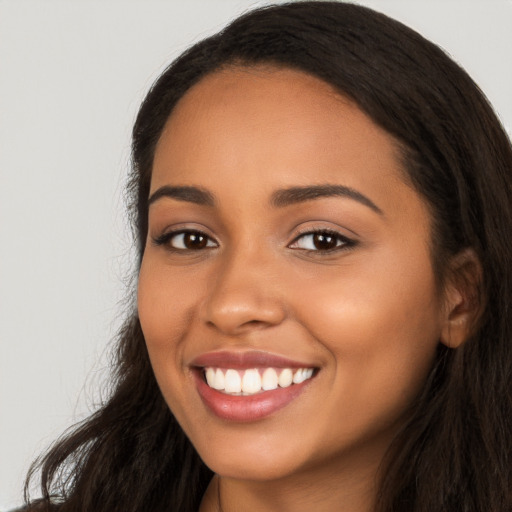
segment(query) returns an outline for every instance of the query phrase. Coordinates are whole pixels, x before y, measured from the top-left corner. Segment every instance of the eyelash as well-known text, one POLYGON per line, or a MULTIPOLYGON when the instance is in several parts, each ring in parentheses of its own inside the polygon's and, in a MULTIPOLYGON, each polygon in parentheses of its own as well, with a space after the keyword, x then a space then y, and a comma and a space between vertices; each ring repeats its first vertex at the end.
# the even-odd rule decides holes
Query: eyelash
MULTIPOLYGON (((356 241, 348 238, 333 230, 318 228, 320 229, 311 229, 299 234, 287 247, 301 250, 308 253, 316 253, 320 255, 325 255, 334 253, 340 251, 348 250, 357 245, 356 241), (336 246, 328 249, 310 249, 302 247, 292 247, 307 237, 313 237, 316 235, 322 235, 336 240, 336 246)), ((195 252, 219 246, 210 236, 199 230, 187 229, 180 229, 182 230, 173 231, 163 234, 158 237, 153 239, 153 243, 158 246, 167 246, 168 250, 176 253, 195 252), (206 245, 202 247, 191 249, 184 247, 182 248, 172 247, 171 242, 180 235, 194 235, 206 238, 206 245), (208 245, 213 241, 214 245, 208 245)))
POLYGON ((297 243, 298 241, 307 237, 313 237, 316 235, 321 235, 336 239, 336 246, 332 248, 322 250, 320 249, 312 249, 300 248, 309 253, 329 254, 340 251, 347 250, 354 247, 358 243, 354 240, 348 238, 333 230, 319 228, 317 229, 309 229, 298 235, 289 246, 290 247, 297 243))
POLYGON ((167 246, 170 251, 177 252, 193 252, 212 247, 207 245, 203 247, 197 249, 177 248, 171 245, 172 240, 180 235, 196 235, 207 239, 207 244, 213 239, 203 232, 199 230, 187 229, 180 229, 182 230, 173 231, 163 234, 153 240, 154 244, 158 246, 167 246))

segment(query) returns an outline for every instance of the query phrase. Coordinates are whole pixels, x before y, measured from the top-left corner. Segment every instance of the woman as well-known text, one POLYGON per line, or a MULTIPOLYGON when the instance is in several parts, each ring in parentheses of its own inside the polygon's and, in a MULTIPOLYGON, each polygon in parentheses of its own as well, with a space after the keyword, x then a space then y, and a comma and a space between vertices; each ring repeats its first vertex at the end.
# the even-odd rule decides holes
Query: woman
POLYGON ((351 511, 510 510, 512 504, 510 467, 511 377, 511 259, 512 150, 508 139, 487 102, 470 78, 436 47, 396 21, 357 5, 326 2, 300 2, 253 11, 184 53, 157 81, 142 104, 133 132, 132 212, 139 245, 138 309, 126 323, 120 337, 115 391, 107 404, 70 436, 56 444, 42 462, 43 510, 75 511, 218 510, 338 510, 351 511))

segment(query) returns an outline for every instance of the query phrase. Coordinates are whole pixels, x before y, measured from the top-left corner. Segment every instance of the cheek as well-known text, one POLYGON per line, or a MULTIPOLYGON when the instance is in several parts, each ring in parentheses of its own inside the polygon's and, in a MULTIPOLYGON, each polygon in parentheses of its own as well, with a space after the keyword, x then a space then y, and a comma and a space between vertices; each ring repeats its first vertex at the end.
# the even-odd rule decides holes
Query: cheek
POLYGON ((385 342, 384 333, 396 333, 397 337, 407 337, 412 339, 429 337, 428 333, 439 331, 440 305, 436 290, 435 282, 428 255, 422 252, 408 256, 403 254, 399 257, 393 253, 388 255, 380 253, 374 258, 366 258, 362 264, 355 258, 344 266, 318 268, 314 274, 302 279, 297 274, 290 283, 296 290, 290 290, 291 296, 297 297, 296 304, 302 313, 308 317, 308 323, 315 324, 330 337, 342 332, 346 335, 350 333, 359 334, 370 343, 385 342), (372 332, 377 334, 373 337, 364 335, 372 332))
MULTIPOLYGON (((337 268, 335 272, 328 268, 317 271, 315 278, 306 281, 307 290, 294 294, 297 298, 295 310, 301 322, 328 351, 336 370, 332 375, 332 394, 346 392, 346 396, 338 398, 346 403, 362 403, 386 410, 392 415, 404 407, 419 393, 433 362, 440 333, 440 307, 428 255, 422 255, 403 259, 391 258, 396 264, 386 269, 384 257, 358 271, 357 265, 337 268), (347 395, 353 399, 345 401, 347 395)), ((364 414, 363 410, 355 410, 353 414, 364 414)))
POLYGON ((139 275, 138 286, 138 313, 149 351, 175 351, 185 333, 190 325, 194 312, 193 304, 197 301, 198 294, 202 293, 200 289, 200 283, 204 281, 196 272, 186 272, 186 279, 180 279, 181 273, 175 271, 172 266, 167 266, 151 254, 146 254, 143 259, 139 275))
POLYGON ((147 253, 143 259, 139 275, 138 286, 137 304, 139 317, 146 344, 153 369, 158 382, 163 390, 169 386, 165 381, 174 381, 182 371, 180 353, 183 337, 190 322, 190 311, 187 307, 183 296, 186 291, 186 287, 180 286, 180 283, 175 281, 168 269, 154 258, 151 254, 147 253))
POLYGON ((159 386, 168 405, 183 427, 187 428, 187 418, 186 409, 183 404, 188 404, 186 386, 190 377, 183 365, 183 352, 186 334, 192 321, 193 309, 191 305, 193 296, 197 296, 197 290, 193 292, 194 287, 190 285, 190 278, 185 283, 176 278, 176 272, 172 272, 172 267, 165 265, 151 253, 147 253, 143 259, 139 275, 137 300, 139 317, 153 371, 159 386))

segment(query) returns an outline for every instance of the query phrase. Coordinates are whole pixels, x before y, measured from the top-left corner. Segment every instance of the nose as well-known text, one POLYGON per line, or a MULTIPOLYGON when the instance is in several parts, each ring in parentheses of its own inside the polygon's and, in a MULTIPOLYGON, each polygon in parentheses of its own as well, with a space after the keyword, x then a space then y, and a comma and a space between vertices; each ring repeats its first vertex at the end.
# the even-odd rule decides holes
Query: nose
POLYGON ((245 253, 227 255, 215 269, 215 274, 209 283, 206 297, 202 305, 202 319, 208 326, 216 329, 224 334, 232 336, 245 333, 254 330, 275 326, 284 321, 286 315, 282 295, 279 284, 280 280, 279 271, 269 262, 264 262, 263 258, 245 253))

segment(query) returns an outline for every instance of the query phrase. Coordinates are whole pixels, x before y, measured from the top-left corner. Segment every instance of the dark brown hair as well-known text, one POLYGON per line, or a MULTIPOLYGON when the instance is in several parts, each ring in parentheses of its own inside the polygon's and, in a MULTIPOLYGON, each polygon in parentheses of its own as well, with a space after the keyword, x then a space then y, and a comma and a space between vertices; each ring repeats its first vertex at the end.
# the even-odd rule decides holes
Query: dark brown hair
MULTIPOLYGON (((512 375, 512 233, 512 150, 509 140, 483 94, 466 73, 433 44, 400 23, 362 6, 335 2, 296 2, 254 10, 238 18, 220 33, 193 46, 168 67, 152 87, 142 105, 133 130, 133 167, 129 187, 140 264, 147 233, 147 204, 155 146, 176 103, 200 78, 227 65, 249 66, 261 63, 302 70, 325 81, 347 96, 401 144, 407 176, 429 205, 433 221, 433 258, 436 271, 442 278, 449 256, 471 247, 480 259, 484 276, 480 292, 483 312, 473 336, 462 347, 453 350, 440 346, 434 367, 422 393, 389 451, 379 497, 379 512, 485 511, 508 512, 512 509, 511 477, 512 375)), ((194 511, 212 475, 200 459, 166 405, 153 376, 138 318, 133 310, 120 335, 111 397, 95 414, 54 445, 39 465, 42 472, 43 511, 51 502, 60 512, 194 511)))

